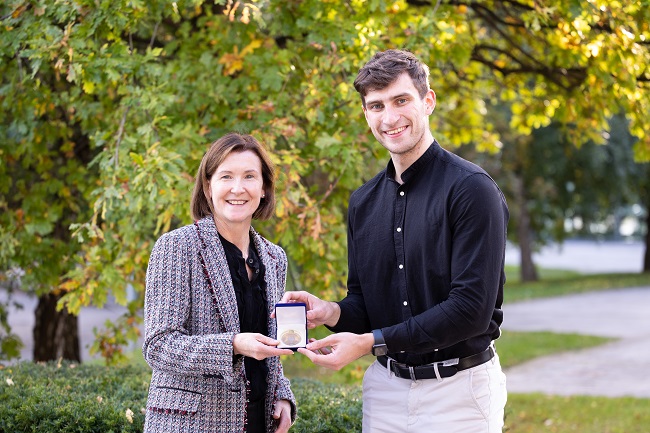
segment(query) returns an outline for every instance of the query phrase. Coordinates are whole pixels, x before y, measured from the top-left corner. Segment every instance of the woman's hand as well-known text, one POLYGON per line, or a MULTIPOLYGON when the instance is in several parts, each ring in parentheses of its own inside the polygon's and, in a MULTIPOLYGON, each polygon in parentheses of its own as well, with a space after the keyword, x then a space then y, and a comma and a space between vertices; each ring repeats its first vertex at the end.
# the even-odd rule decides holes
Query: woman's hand
POLYGON ((275 405, 273 416, 274 420, 276 420, 277 429, 276 429, 275 433, 287 433, 291 425, 291 403, 287 400, 279 400, 275 405))
POLYGON ((289 349, 278 349, 276 346, 280 343, 279 341, 258 333, 240 333, 235 335, 233 342, 233 351, 235 355, 241 355, 256 359, 261 360, 274 356, 287 355, 291 355, 295 352, 289 349))

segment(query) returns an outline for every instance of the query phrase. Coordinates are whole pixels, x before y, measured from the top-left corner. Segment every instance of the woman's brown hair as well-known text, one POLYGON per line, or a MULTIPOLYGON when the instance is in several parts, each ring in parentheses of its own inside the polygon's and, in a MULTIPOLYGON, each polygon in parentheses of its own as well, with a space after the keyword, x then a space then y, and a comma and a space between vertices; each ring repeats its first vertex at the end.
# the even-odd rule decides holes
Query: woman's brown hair
POLYGON ((264 195, 256 211, 252 215, 253 219, 266 220, 272 216, 275 210, 275 173, 274 166, 265 148, 253 136, 236 133, 228 133, 212 143, 210 147, 203 157, 197 173, 190 206, 192 218, 198 220, 214 213, 212 202, 209 195, 209 185, 211 177, 231 152, 253 151, 261 160, 264 195))

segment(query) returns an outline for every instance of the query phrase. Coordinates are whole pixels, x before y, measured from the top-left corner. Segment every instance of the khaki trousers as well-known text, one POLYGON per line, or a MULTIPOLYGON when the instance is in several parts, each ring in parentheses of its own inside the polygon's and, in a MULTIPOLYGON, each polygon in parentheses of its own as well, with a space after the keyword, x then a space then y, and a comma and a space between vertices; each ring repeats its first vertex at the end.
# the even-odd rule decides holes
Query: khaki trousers
POLYGON ((483 364, 457 373, 452 377, 440 379, 427 379, 414 381, 397 377, 376 361, 366 371, 363 381, 363 433, 501 433, 504 423, 504 410, 507 398, 506 380, 497 355, 492 359, 483 364))

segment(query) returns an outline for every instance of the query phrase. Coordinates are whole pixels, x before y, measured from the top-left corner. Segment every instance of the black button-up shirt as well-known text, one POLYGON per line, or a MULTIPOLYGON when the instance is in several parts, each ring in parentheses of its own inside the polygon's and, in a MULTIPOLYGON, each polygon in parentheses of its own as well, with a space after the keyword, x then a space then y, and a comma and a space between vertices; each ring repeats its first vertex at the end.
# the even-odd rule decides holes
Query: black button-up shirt
POLYGON ((445 150, 435 140, 425 153, 402 174, 403 185, 395 181, 392 160, 385 169, 353 193, 350 199, 348 215, 348 294, 340 303, 341 318, 333 330, 363 333, 376 329, 382 329, 390 356, 400 362, 417 365, 475 354, 487 348, 492 340, 498 338, 503 317, 501 309, 505 279, 504 264, 508 211, 503 195, 495 183, 483 169, 445 150))
MULTIPOLYGON (((225 252, 231 275, 237 302, 240 324, 240 331, 268 335, 266 290, 265 267, 259 258, 252 239, 250 243, 248 254, 248 265, 252 270, 252 278, 249 280, 246 264, 239 248, 219 235, 225 252)), ((267 385, 268 370, 265 360, 259 360, 249 357, 244 357, 246 376, 250 383, 250 393, 249 398, 250 402, 264 401, 267 385)))

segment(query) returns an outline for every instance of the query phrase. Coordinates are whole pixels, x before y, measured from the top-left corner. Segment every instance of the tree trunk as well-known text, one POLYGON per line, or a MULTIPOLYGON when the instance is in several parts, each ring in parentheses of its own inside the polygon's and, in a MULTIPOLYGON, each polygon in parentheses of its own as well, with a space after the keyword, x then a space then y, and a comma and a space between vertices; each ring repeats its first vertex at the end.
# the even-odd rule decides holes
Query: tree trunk
POLYGON ((528 210, 526 194, 523 180, 519 176, 515 176, 515 182, 516 205, 518 209, 519 218, 516 223, 517 239, 520 250, 520 275, 521 281, 538 281, 538 276, 537 271, 532 258, 532 244, 530 235, 531 231, 530 220, 530 215, 528 210))
POLYGON ((39 296, 35 314, 35 323, 33 331, 34 343, 33 358, 34 362, 47 362, 61 358, 72 361, 81 362, 78 332, 78 318, 65 310, 57 311, 56 306, 61 296, 49 293, 39 296))
POLYGON ((650 272, 650 207, 646 206, 646 211, 648 214, 645 219, 645 253, 643 256, 643 272, 650 272))

